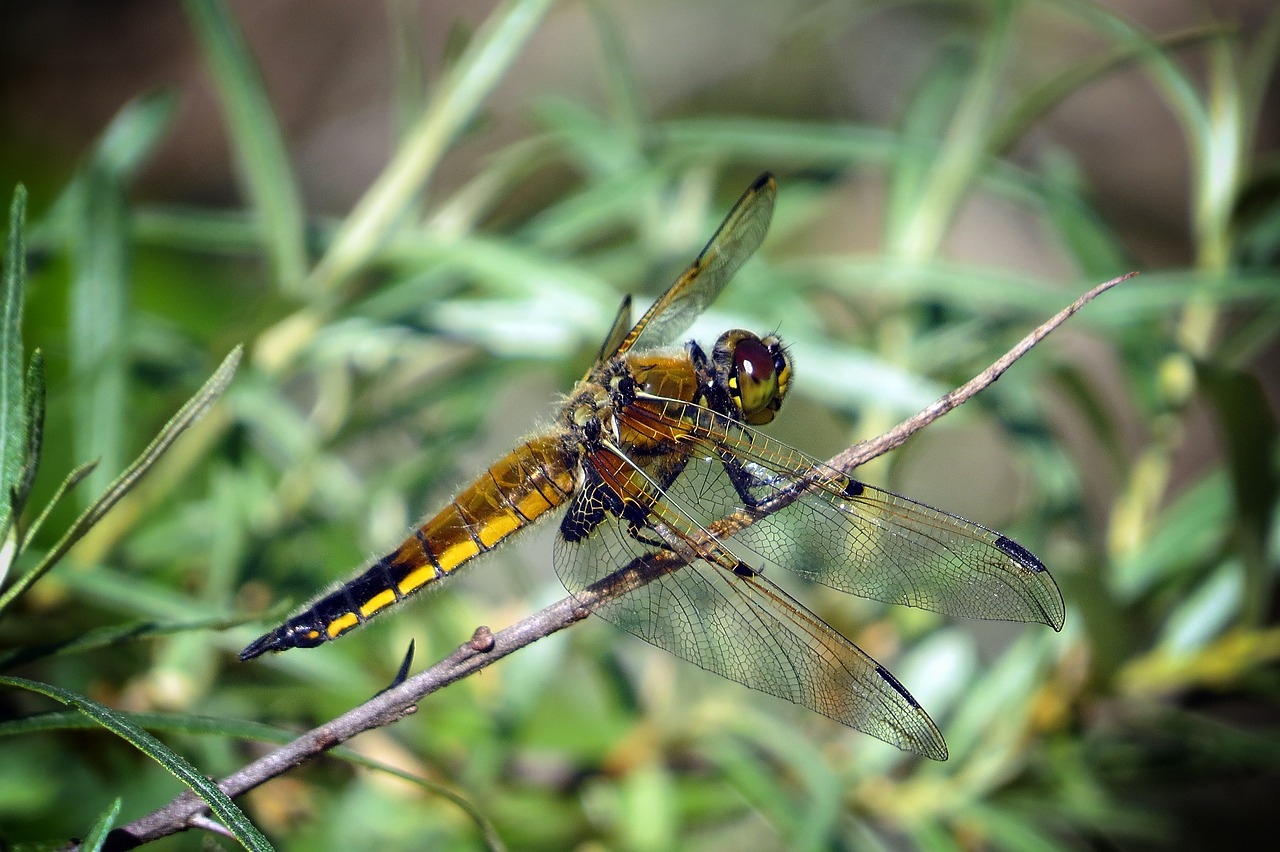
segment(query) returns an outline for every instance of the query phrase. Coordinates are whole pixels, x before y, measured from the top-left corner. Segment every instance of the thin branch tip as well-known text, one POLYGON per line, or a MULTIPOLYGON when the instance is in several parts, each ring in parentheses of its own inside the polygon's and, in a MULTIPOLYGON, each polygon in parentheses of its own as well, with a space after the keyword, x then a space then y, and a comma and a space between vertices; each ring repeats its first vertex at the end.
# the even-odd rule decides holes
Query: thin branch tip
POLYGON ((1120 283, 1139 274, 1133 271, 1094 286, 1026 335, 992 364, 963 385, 954 389, 880 436, 862 441, 831 459, 828 464, 847 473, 859 466, 902 445, 912 436, 945 414, 966 402, 991 385, 1018 360, 1093 299, 1120 283))

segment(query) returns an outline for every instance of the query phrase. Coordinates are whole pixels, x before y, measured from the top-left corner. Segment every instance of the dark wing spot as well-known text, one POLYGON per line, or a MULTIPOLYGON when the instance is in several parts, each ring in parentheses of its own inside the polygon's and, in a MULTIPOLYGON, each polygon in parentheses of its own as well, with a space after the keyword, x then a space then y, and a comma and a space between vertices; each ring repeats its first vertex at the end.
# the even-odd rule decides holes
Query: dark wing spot
POLYGON ((842 493, 845 498, 856 498, 862 495, 865 489, 862 483, 856 480, 850 478, 847 481, 842 493))
POLYGON ((916 700, 894 675, 882 666, 876 663, 876 672, 913 707, 918 709, 922 709, 920 704, 916 700))
POLYGON ((1043 563, 1033 554, 1024 547, 1006 536, 1000 535, 994 543, 995 547, 1005 553, 1020 564, 1036 573, 1043 572, 1047 570, 1043 563))

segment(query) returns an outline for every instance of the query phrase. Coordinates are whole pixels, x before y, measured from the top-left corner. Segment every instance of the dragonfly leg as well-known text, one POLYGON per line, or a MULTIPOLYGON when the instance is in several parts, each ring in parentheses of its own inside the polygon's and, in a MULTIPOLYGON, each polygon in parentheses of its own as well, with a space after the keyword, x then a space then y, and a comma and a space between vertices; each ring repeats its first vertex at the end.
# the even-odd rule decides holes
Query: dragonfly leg
POLYGON ((757 497, 754 490, 768 485, 767 481, 749 472, 744 466, 734 455, 727 453, 720 453, 720 461, 744 507, 750 510, 759 507, 764 500, 774 496, 774 490, 770 489, 761 497, 757 497))
POLYGON ((648 547, 670 551, 672 548, 655 535, 651 536, 645 532, 651 528, 643 527, 638 523, 634 521, 630 521, 627 525, 627 531, 629 536, 638 542, 648 547))

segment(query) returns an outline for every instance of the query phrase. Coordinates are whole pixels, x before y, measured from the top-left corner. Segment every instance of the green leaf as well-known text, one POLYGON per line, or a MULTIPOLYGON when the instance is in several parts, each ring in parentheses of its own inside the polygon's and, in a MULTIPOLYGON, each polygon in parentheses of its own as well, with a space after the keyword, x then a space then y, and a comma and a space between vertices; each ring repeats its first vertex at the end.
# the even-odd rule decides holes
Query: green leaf
POLYGON ((392 91, 397 138, 401 138, 418 118, 428 98, 428 61, 425 42, 421 35, 424 26, 420 4, 414 0, 393 0, 386 5, 389 22, 393 71, 392 91))
POLYGON ((339 229, 327 253, 311 274, 314 286, 323 293, 336 289, 357 271, 388 237, 416 194, 421 191, 452 141, 472 119, 552 5, 552 0, 506 0, 490 15, 433 96, 432 103, 406 135, 395 156, 339 229))
POLYGON ((1036 822, 1044 820, 1042 814, 1026 815, 1017 813, 1008 808, 983 803, 970 806, 966 815, 981 827, 988 848, 1001 849, 1016 849, 1025 852, 1056 852, 1063 847, 1053 836, 1036 822))
POLYGON ((0 298, 0 492, 0 544, 4 549, 4 564, 0 566, 0 578, 4 575, 13 555, 10 551, 10 531, 16 520, 16 510, 10 496, 22 480, 28 436, 25 414, 23 379, 23 348, 22 333, 24 288, 26 276, 25 248, 23 232, 25 222, 26 190, 20 184, 15 190, 11 207, 0 298))
MULTIPOLYGON (((1141 41, 1122 42, 1118 48, 1076 62, 1045 80, 1039 82, 1019 97, 1007 111, 991 135, 993 155, 1004 155, 1050 112, 1059 105, 1097 80, 1112 74, 1151 51, 1151 46, 1141 41)), ((1183 49, 1222 35, 1222 27, 1215 25, 1154 37, 1152 41, 1166 49, 1183 49)))
POLYGON ((971 73, 972 61, 957 52, 951 51, 943 55, 913 98, 903 121, 900 144, 892 160, 887 210, 885 244, 890 247, 901 246, 912 221, 922 214, 922 200, 930 179, 930 171, 937 168, 940 158, 937 141, 944 128, 938 126, 942 115, 953 111, 960 96, 965 74, 971 73))
POLYGON ((131 178, 144 166, 162 139, 172 120, 177 108, 177 97, 172 93, 163 91, 135 98, 125 105, 114 118, 95 147, 92 160, 101 168, 124 178, 131 178))
POLYGON ((624 846, 637 849, 668 849, 677 847, 678 829, 677 803, 670 771, 656 763, 647 763, 632 768, 623 778, 619 787, 620 806, 619 831, 624 846))
POLYGON ((14 517, 18 516, 24 508, 37 472, 42 448, 46 397, 46 386, 43 353, 38 349, 32 353, 25 381, 25 414, 27 430, 22 472, 16 487, 17 494, 14 503, 14 517))
POLYGON ((1119 602, 1130 604, 1164 584, 1182 582, 1223 548, 1233 516, 1231 481, 1220 468, 1183 490, 1160 514, 1158 527, 1151 532, 1143 546, 1113 566, 1108 578, 1110 593, 1119 602))
POLYGON ((224 110, 236 156, 241 167, 246 191, 261 216, 261 239, 271 259, 277 280, 286 292, 300 292, 306 269, 305 221, 300 196, 289 160, 285 142, 254 59, 225 3, 220 0, 187 0, 185 7, 210 69, 224 110))
POLYGON ((128 213, 119 176, 92 165, 84 179, 76 226, 75 268, 70 298, 69 347, 76 390, 73 396, 75 448, 80 457, 101 459, 102 465, 89 481, 94 491, 106 486, 109 471, 118 470, 124 463, 124 440, 128 352, 124 346, 129 337, 125 327, 128 297, 128 213))
POLYGON ((138 483, 168 449, 182 432, 199 419, 218 398, 229 383, 242 356, 242 348, 237 346, 195 395, 182 407, 138 457, 73 524, 59 541, 45 556, 38 565, 0 596, 0 613, 57 563, 75 543, 97 524, 114 505, 138 483))
MULTIPOLYGON (((25 645, 0 652, 0 670, 8 669, 50 656, 63 655, 119 646, 144 639, 203 631, 220 631, 252 621, 263 620, 260 612, 232 617, 217 616, 181 622, 144 620, 114 624, 77 635, 64 641, 25 645)), ((282 608, 282 617, 287 614, 287 609, 282 608)))
MULTIPOLYGON (((148 731, 239 739, 284 745, 294 741, 299 733, 293 729, 249 721, 186 713, 156 712, 137 712, 127 714, 127 719, 135 725, 148 731)), ((472 820, 482 835, 486 848, 497 850, 504 848, 500 836, 481 808, 449 787, 363 755, 346 746, 339 746, 328 751, 327 755, 407 781, 456 805, 472 820)), ((80 712, 53 711, 0 722, 0 737, 10 737, 39 732, 87 730, 99 727, 94 719, 80 712)))
POLYGON ((1259 463, 1264 459, 1275 459, 1280 448, 1280 435, 1268 396, 1258 378, 1244 371, 1206 365, 1199 370, 1203 388, 1214 404, 1225 440, 1235 506, 1232 542, 1235 552, 1242 558, 1246 581, 1242 608, 1246 623, 1257 625, 1265 622, 1274 581, 1274 566, 1267 564, 1266 551, 1275 507, 1280 497, 1280 478, 1274 464, 1259 463))
POLYGON ((1164 625, 1158 644, 1161 650, 1175 656, 1191 656, 1201 651, 1211 642, 1219 637, 1238 616, 1242 608, 1245 586, 1244 570, 1240 560, 1233 559, 1223 563, 1193 590, 1181 598, 1164 625))
MULTIPOLYGON (((282 744, 289 743, 298 737, 298 731, 255 722, 186 713, 153 711, 128 713, 128 718, 137 725, 150 731, 199 735, 209 735, 282 744)), ((0 721, 0 737, 11 737, 40 732, 87 730, 98 727, 93 720, 76 711, 51 711, 0 721)), ((353 754, 337 747, 330 754, 355 758, 353 754)))
POLYGON ((1026 747, 1027 722, 1034 709, 1030 697, 1042 682, 1055 652, 1056 636, 1040 631, 1023 631, 996 661, 972 678, 962 703, 944 726, 953 759, 965 767, 966 783, 972 789, 998 785, 1004 771, 1026 747))
POLYGON ((1102 280, 1134 268, 1119 237, 1096 211, 1081 201, 1083 179, 1074 162, 1065 156, 1051 154, 1046 155, 1043 171, 1045 179, 1044 198, 1044 211, 1054 229, 1080 270, 1080 277, 1086 280, 1102 280))
POLYGON ((123 714, 117 712, 82 695, 51 685, 23 678, 0 676, 0 684, 40 693, 73 708, 130 743, 164 767, 207 803, 212 811, 247 849, 270 851, 272 846, 227 795, 184 758, 174 752, 123 714))
POLYGON ((103 464, 90 480, 94 491, 105 487, 109 473, 124 465, 128 371, 130 363, 128 317, 132 229, 126 186, 156 146, 173 112, 173 98, 156 96, 134 100, 121 110, 103 134, 86 164, 82 167, 69 194, 70 245, 73 268, 69 313, 71 366, 77 389, 73 396, 76 452, 81 458, 98 458, 103 464))
POLYGON ((626 156, 622 161, 623 171, 629 171, 644 165, 643 153, 649 141, 647 137, 650 122, 642 88, 636 74, 636 68, 629 54, 626 29, 618 9, 599 3, 589 3, 588 7, 602 50, 602 58, 606 73, 607 90, 612 111, 613 123, 625 137, 625 144, 619 145, 619 157, 626 156))
MULTIPOLYGON (((913 263, 932 259, 936 254, 961 203, 974 184, 986 160, 992 112, 999 88, 999 76, 1008 61, 1012 43, 1011 34, 1014 16, 1009 3, 993 3, 988 33, 982 40, 973 70, 966 80, 937 157, 929 161, 925 167, 926 176, 906 206, 899 208, 889 235, 888 248, 898 258, 913 263)), ((944 67, 941 74, 955 73, 944 67)))
POLYGON ((118 796, 109 807, 105 810, 95 822, 81 845, 82 852, 99 852, 102 848, 107 835, 115 824, 120 812, 123 800, 118 796))
POLYGON ((30 544, 50 513, 65 494, 77 485, 85 478, 98 466, 98 462, 92 461, 78 466, 65 476, 55 493, 38 516, 27 528, 18 552, 24 552, 30 544))

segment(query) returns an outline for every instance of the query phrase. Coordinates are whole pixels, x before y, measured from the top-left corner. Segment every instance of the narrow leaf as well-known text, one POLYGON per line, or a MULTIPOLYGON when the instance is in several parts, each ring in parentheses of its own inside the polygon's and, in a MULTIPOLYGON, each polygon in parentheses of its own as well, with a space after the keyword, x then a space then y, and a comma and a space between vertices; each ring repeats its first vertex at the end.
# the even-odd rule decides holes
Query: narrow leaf
POLYGON ((457 134, 470 122, 552 5, 552 0, 506 0, 490 15, 434 95, 433 102, 405 137, 398 152, 340 228, 324 258, 312 273, 314 287, 325 292, 336 289, 361 267, 388 236, 416 194, 420 192, 457 134))
POLYGON ((18 552, 25 551, 53 509, 67 492, 71 490, 90 474, 98 465, 97 460, 79 465, 75 468, 65 477, 55 493, 35 520, 27 527, 20 546, 18 552))
MULTIPOLYGON (((285 745, 295 740, 299 734, 296 730, 243 720, 183 713, 153 712, 129 713, 129 719, 148 731, 233 738, 285 745)), ((505 848, 497 831, 480 807, 448 787, 361 754, 347 747, 337 746, 327 751, 328 756, 404 780, 453 803, 466 813, 482 834, 486 848, 497 850, 505 848)), ((15 737, 37 732, 87 730, 97 726, 78 711, 53 711, 0 722, 0 737, 15 737)))
POLYGON ((247 849, 267 851, 273 849, 267 840, 223 791, 183 757, 174 752, 153 736, 122 714, 79 694, 50 685, 22 678, 0 677, 0 684, 40 693, 75 709, 132 744, 145 754, 160 764, 208 804, 211 810, 247 849))
POLYGON ((122 799, 118 796, 113 802, 99 817, 91 828, 81 846, 82 852, 99 852, 102 848, 107 835, 115 824, 122 806, 122 799))
POLYGON ((220 616, 182 622, 143 620, 115 624, 81 633, 62 641, 25 645, 6 650, 0 650, 0 670, 8 670, 49 656, 61 656, 120 646, 152 638, 206 631, 221 631, 253 621, 261 621, 260 613, 235 616, 220 616))
POLYGON ((8 542, 11 528, 15 521, 15 511, 9 497, 22 478, 27 431, 24 421, 23 358, 22 324, 23 318, 23 301, 26 273, 24 236, 26 189, 20 185, 15 189, 11 207, 0 297, 0 541, 8 542))
POLYGON ((271 259, 278 282, 287 292, 298 292, 305 273, 306 262, 304 218, 300 196, 289 160, 282 132, 274 114, 256 63, 225 3, 220 0, 187 0, 185 7, 210 69, 225 114, 247 194, 261 215, 261 240, 271 259))
POLYGON ((121 468, 125 462, 126 402, 129 355, 128 312, 132 226, 126 186, 155 149, 173 113, 173 98, 159 95, 134 100, 121 109, 103 133, 69 192, 69 242, 73 273, 69 306, 69 351, 75 384, 75 449, 80 458, 98 458, 103 465, 91 480, 94 491, 105 487, 109 473, 121 468))
POLYGON ((25 506, 37 472, 43 443, 43 432, 46 397, 46 388, 43 353, 38 349, 33 352, 28 368, 25 383, 25 421, 27 429, 22 470, 16 489, 14 501, 14 513, 15 519, 25 506))
POLYGON ((420 115, 427 100, 428 60, 424 50, 422 10, 417 0, 394 0, 386 4, 391 42, 392 82, 395 127, 398 139, 404 135, 420 115))
POLYGON ((74 402, 75 451, 81 457, 101 459, 102 466, 90 481, 95 490, 105 487, 107 474, 123 466, 127 367, 126 311, 128 299, 128 212, 120 175, 96 162, 90 164, 82 177, 74 227, 73 276, 69 305, 69 349, 75 385, 74 402))
POLYGON ((27 435, 23 452, 23 463, 15 483, 4 482, 8 489, 8 499, 3 501, 9 512, 0 528, 0 584, 2 584, 13 564, 25 549, 26 543, 31 539, 19 536, 19 522, 37 472, 42 445, 46 388, 42 353, 38 349, 33 353, 26 377, 24 415, 27 435))
POLYGON ((73 524, 59 541, 36 567, 0 596, 0 613, 63 557, 70 548, 78 541, 126 494, 133 488, 175 441, 179 435, 203 415, 228 385, 242 356, 242 348, 237 346, 202 387, 165 426, 139 456, 73 524))

